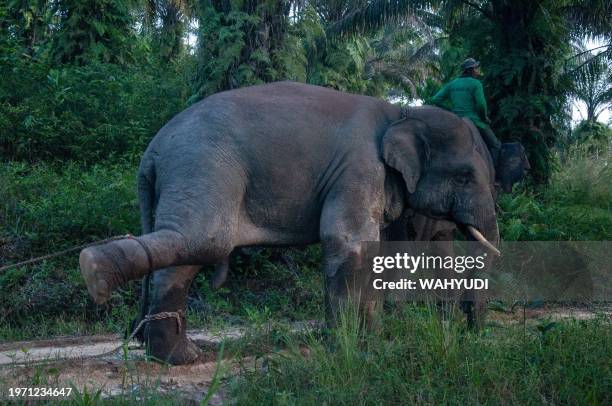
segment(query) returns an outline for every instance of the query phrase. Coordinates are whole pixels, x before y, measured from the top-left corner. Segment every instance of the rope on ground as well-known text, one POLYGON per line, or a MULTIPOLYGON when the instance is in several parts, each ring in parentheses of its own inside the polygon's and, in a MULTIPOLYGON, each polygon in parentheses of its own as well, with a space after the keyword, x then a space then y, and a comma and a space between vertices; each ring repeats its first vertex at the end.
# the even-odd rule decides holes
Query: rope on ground
MULTIPOLYGON (((161 312, 154 314, 145 316, 145 318, 141 320, 129 337, 116 347, 103 353, 89 356, 79 357, 68 357, 52 358, 41 360, 18 362, 16 364, 31 366, 42 365, 66 361, 72 361, 102 358, 113 354, 128 345, 134 338, 139 331, 147 322, 169 318, 175 318, 177 322, 177 334, 180 334, 182 327, 181 319, 183 316, 183 310, 178 310, 175 312, 161 312)), ((14 364, 8 364, 4 366, 9 366, 14 364)))
POLYGON ((117 240, 129 238, 134 238, 130 233, 125 235, 120 235, 97 241, 76 246, 49 254, 13 264, 0 267, 0 272, 10 269, 23 266, 53 258, 61 256, 66 254, 72 252, 89 247, 98 245, 117 240))

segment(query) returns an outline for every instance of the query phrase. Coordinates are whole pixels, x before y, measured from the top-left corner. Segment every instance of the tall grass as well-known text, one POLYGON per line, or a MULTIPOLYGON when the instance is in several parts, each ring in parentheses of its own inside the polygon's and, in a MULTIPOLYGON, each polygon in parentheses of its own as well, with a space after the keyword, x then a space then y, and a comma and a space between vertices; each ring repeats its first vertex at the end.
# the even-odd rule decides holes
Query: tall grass
MULTIPOLYGON (((265 369, 247 370, 233 382, 231 392, 237 404, 300 404, 308 405, 331 404, 507 404, 609 404, 612 400, 612 353, 612 332, 609 321, 599 320, 579 322, 573 321, 556 324, 554 328, 544 331, 530 326, 525 332, 522 326, 512 325, 487 329, 482 335, 466 332, 459 321, 442 322, 435 316, 432 308, 407 305, 385 316, 378 331, 365 331, 355 322, 343 323, 326 341, 313 336, 303 341, 288 340, 289 351, 271 356, 265 369)), ((354 316, 350 314, 345 316, 349 321, 354 316)))
POLYGON ((502 238, 506 240, 610 240, 612 236, 612 149, 608 140, 592 142, 573 146, 566 153, 557 155, 559 169, 553 175, 549 185, 535 187, 530 185, 519 187, 514 194, 501 196, 499 202, 499 221, 502 238))
POLYGON ((561 169, 554 174, 550 186, 544 190, 544 198, 549 201, 554 201, 560 204, 588 206, 608 210, 612 210, 612 139, 595 141, 575 145, 569 148, 566 154, 559 156, 561 169))

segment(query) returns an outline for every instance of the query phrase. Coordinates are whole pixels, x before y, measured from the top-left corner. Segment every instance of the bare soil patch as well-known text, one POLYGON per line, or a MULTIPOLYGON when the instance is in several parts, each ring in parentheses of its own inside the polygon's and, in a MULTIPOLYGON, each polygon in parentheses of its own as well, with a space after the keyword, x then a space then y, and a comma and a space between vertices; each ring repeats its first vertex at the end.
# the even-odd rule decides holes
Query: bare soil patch
MULTIPOLYGON (((128 347, 127 353, 122 350, 111 351, 122 345, 122 341, 115 336, 107 335, 76 337, 62 337, 50 340, 12 342, 0 345, 0 387, 31 387, 38 379, 43 387, 73 387, 80 392, 95 393, 99 390, 102 397, 121 397, 125 399, 143 400, 154 394, 170 394, 180 403, 197 403, 206 396, 214 379, 217 368, 226 376, 236 375, 241 367, 256 368, 255 357, 217 360, 219 344, 222 340, 234 340, 244 337, 247 330, 243 328, 229 328, 218 332, 192 330, 187 334, 203 351, 203 356, 193 364, 179 366, 164 365, 147 359, 144 350, 133 342, 128 347)), ((558 306, 547 306, 535 309, 517 308, 507 312, 490 312, 490 319, 505 325, 525 321, 532 323, 548 320, 576 319, 581 320, 601 317, 612 318, 612 304, 595 308, 558 306)), ((319 326, 317 322, 293 323, 290 330, 301 331, 319 326)), ((211 400, 211 404, 221 404, 226 396, 225 389, 222 384, 211 400)), ((303 348, 305 357, 309 351, 303 348)))

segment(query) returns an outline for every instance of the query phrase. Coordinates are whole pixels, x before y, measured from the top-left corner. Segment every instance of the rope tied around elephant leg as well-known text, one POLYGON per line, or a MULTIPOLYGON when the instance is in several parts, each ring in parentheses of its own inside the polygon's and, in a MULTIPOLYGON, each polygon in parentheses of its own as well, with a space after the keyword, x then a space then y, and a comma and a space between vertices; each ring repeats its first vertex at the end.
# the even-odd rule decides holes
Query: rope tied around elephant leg
POLYGON ((183 316, 182 310, 179 310, 175 312, 161 312, 150 315, 146 315, 139 323, 129 337, 127 341, 131 341, 136 335, 140 330, 147 322, 169 318, 175 318, 177 323, 177 335, 182 331, 182 323, 181 319, 183 316))
POLYGON ((150 274, 153 270, 153 257, 151 252, 148 246, 142 241, 137 237, 131 235, 127 238, 136 242, 142 247, 147 257, 147 259, 149 267, 149 272, 150 274))

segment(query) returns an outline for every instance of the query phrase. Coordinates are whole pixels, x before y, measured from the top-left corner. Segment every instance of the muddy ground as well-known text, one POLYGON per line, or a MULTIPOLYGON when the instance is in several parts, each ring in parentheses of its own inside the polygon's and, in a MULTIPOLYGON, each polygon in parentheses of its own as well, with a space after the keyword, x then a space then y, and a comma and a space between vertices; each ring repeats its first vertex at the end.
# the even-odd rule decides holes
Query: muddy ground
MULTIPOLYGON (((81 393, 94 394, 99 391, 102 398, 119 397, 141 401, 151 395, 172 394, 172 399, 182 404, 198 403, 205 398, 215 379, 215 374, 226 377, 237 374, 243 368, 257 368, 262 361, 250 356, 239 359, 227 357, 219 361, 219 344, 224 340, 239 340, 247 334, 247 329, 229 328, 219 332, 189 331, 188 335, 203 351, 203 357, 193 364, 181 366, 164 365, 147 359, 144 350, 133 341, 126 347, 120 338, 108 335, 81 337, 62 337, 50 340, 6 343, 0 344, 0 381, 3 393, 11 387, 23 386, 32 387, 36 381, 40 387, 73 387, 81 393)), ((597 316, 612 317, 612 305, 595 309, 561 307, 563 308, 517 309, 506 312, 491 312, 490 319, 494 322, 505 324, 522 323, 525 316, 527 323, 536 323, 543 320, 580 319, 589 319, 597 316)), ((226 399, 227 390, 222 381, 210 399, 210 404, 221 404, 226 399)), ((289 330, 300 331, 315 328, 320 324, 315 322, 304 322, 291 325, 289 330)))
MULTIPOLYGON (((235 375, 242 369, 256 368, 258 360, 250 356, 235 359, 225 354, 222 359, 219 352, 221 342, 243 339, 251 330, 244 328, 229 328, 216 332, 192 330, 188 331, 189 338, 202 349, 202 356, 194 363, 182 366, 172 366, 149 360, 143 348, 135 341, 126 343, 116 336, 102 335, 79 337, 62 337, 48 340, 0 343, 0 402, 10 387, 73 387, 81 393, 96 394, 99 390, 101 398, 118 397, 125 399, 143 400, 151 395, 168 394, 180 404, 198 403, 207 396, 216 374, 220 377, 235 375)), ((318 327, 318 322, 300 322, 288 326, 290 332, 301 332, 318 327)), ((209 399, 211 404, 222 404, 226 391, 222 384, 209 399)))

